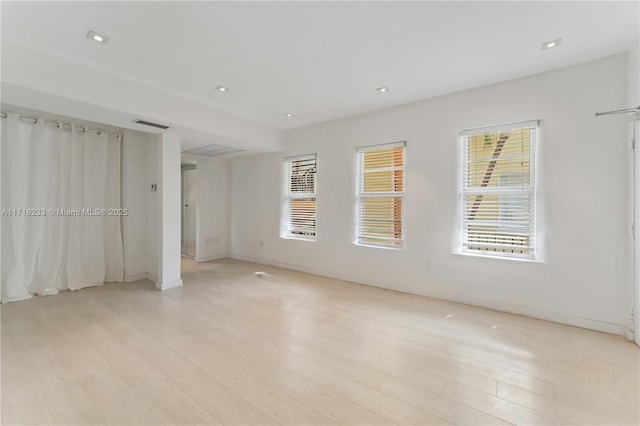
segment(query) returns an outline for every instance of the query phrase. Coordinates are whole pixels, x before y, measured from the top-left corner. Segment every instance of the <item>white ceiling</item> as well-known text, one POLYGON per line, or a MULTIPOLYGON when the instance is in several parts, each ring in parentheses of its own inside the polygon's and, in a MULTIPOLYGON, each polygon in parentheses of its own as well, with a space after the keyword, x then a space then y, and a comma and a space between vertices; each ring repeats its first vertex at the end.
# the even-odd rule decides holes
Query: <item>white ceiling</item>
POLYGON ((2 38, 155 88, 279 128, 288 129, 518 78, 626 51, 639 39, 639 2, 93 2, 2 2, 2 38), (89 29, 110 37, 109 43, 104 46, 84 38, 89 29), (542 52, 542 42, 562 37, 562 47, 542 52), (214 90, 218 84, 232 89, 225 94, 214 90), (389 86, 389 92, 380 95, 375 88, 389 86), (294 118, 283 117, 288 112, 296 114, 294 118))

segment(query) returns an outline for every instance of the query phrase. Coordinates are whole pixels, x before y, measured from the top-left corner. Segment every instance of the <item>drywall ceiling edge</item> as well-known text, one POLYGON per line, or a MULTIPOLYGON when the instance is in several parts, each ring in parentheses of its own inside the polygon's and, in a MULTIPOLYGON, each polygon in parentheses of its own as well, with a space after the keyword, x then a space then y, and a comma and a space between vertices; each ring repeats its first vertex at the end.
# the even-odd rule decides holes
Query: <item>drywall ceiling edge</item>
POLYGON ((2 40, 2 102, 28 108, 61 114, 147 132, 151 129, 135 124, 131 126, 127 123, 137 118, 149 120, 169 125, 175 131, 187 134, 196 134, 207 143, 220 143, 240 148, 261 151, 281 150, 283 146, 284 131, 270 126, 134 82, 88 67, 6 40, 2 40), (100 118, 87 113, 87 107, 90 111, 93 105, 101 112, 100 118), (59 100, 52 105, 53 98, 59 100))

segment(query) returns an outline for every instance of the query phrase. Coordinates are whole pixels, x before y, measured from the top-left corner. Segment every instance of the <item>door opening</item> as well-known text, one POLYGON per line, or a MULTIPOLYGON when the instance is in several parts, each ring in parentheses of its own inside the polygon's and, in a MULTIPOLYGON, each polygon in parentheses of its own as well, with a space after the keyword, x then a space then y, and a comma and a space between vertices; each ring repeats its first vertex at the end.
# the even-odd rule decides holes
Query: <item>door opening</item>
POLYGON ((181 251, 182 256, 192 258, 196 258, 196 238, 197 234, 196 223, 196 193, 197 189, 196 178, 197 170, 195 165, 183 165, 181 173, 182 181, 181 192, 182 210, 181 251))

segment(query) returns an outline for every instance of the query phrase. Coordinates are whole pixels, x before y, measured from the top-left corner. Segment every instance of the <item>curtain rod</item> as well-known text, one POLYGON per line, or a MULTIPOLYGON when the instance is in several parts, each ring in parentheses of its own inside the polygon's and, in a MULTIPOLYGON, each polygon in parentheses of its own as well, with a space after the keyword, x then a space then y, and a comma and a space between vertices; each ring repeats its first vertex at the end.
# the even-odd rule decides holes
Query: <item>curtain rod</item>
MULTIPOLYGON (((58 127, 58 128, 62 127, 63 129, 67 128, 70 130, 75 128, 84 132, 88 131, 97 133, 99 135, 105 133, 117 136, 118 138, 122 137, 120 132, 115 133, 100 129, 96 129, 78 125, 78 126, 67 123, 58 122, 50 121, 44 121, 44 124, 58 127)), ((20 116, 20 120, 23 121, 34 124, 38 122, 38 118, 28 117, 24 117, 20 116)), ((0 113, 0 117, 7 119, 9 113, 5 112, 0 113)))
POLYGON ((635 113, 640 112, 640 106, 637 107, 611 111, 603 112, 597 112, 596 111, 595 116, 599 116, 615 114, 631 113, 635 113))

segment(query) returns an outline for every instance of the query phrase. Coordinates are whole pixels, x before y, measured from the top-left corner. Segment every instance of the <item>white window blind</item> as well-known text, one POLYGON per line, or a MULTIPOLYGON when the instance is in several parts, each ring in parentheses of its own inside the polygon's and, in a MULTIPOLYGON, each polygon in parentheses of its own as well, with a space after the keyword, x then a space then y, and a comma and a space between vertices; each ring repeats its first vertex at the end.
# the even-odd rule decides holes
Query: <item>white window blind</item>
POLYGON ((478 129, 463 132, 464 154, 462 201, 462 242, 464 251, 498 256, 535 257, 535 147, 537 128, 537 121, 488 128, 478 129))
POLYGON ((405 142, 390 144, 357 148, 358 171, 356 221, 356 243, 362 245, 401 248, 403 244, 403 209, 405 158, 405 142))
POLYGON ((284 170, 285 182, 282 218, 282 236, 288 238, 295 238, 311 240, 315 240, 316 234, 316 154, 300 156, 284 159, 284 170))

